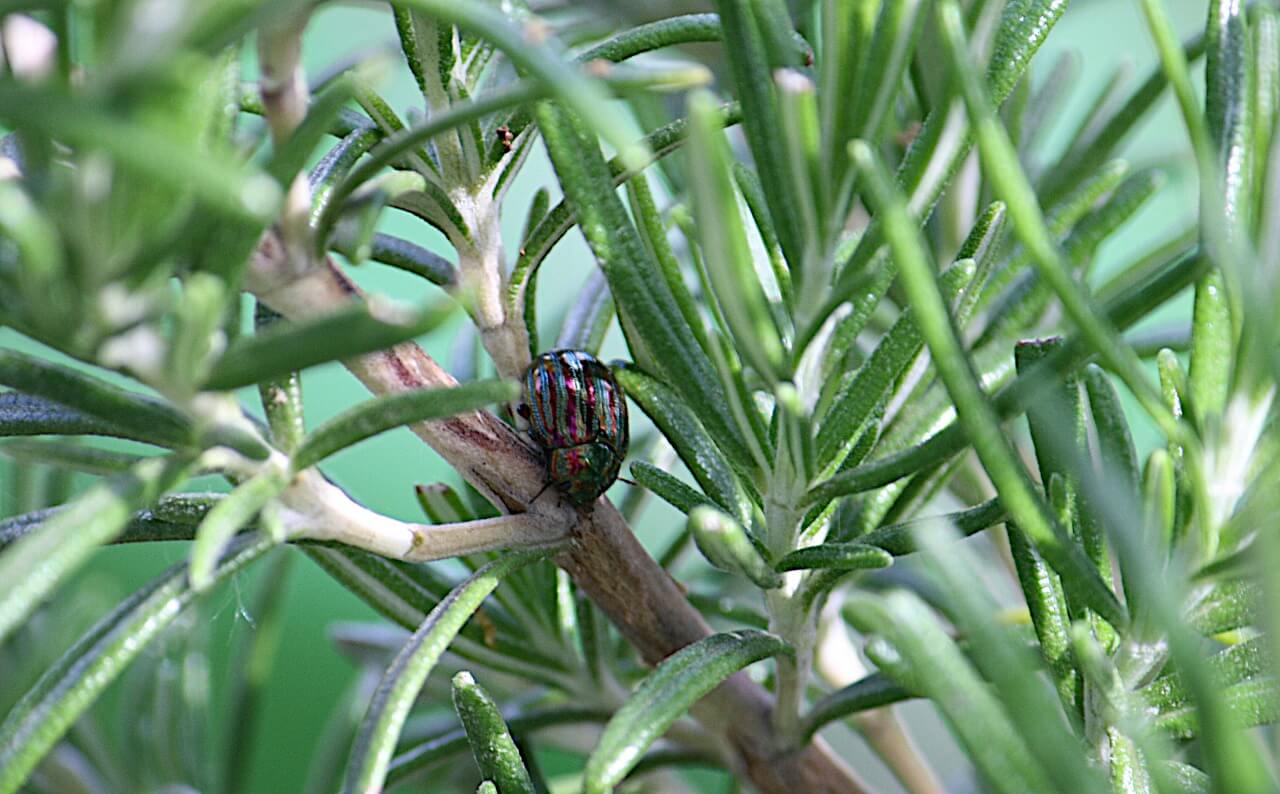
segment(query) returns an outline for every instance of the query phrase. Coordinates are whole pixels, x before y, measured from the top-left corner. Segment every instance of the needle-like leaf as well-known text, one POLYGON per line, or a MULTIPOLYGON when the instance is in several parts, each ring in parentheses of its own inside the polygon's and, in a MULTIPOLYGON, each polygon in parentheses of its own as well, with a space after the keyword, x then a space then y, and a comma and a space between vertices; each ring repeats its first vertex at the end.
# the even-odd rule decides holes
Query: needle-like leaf
POLYGON ((1032 756, 1026 742, 1029 737, 1020 735, 999 702, 934 616, 917 596, 904 592, 894 592, 882 599, 860 594, 850 601, 848 609, 858 629, 880 636, 890 647, 875 654, 894 669, 884 671, 899 685, 933 700, 993 790, 1015 794, 1019 792, 1052 790, 1045 772, 1032 756))
POLYGON ((277 324, 259 334, 239 338, 219 360, 203 386, 208 390, 229 390, 251 385, 326 362, 343 359, 386 348, 420 335, 438 326, 453 313, 454 303, 434 305, 395 317, 386 312, 375 312, 362 302, 327 316, 297 324, 277 324))
MULTIPOLYGON (((163 446, 182 446, 191 440, 192 433, 189 420, 173 407, 157 399, 108 384, 82 371, 59 365, 11 350, 0 350, 0 385, 4 385, 33 396, 53 401, 100 423, 92 428, 120 428, 108 434, 145 441, 163 446)), ((36 410, 37 406, 21 398, 1 395, 9 404, 9 410, 20 408, 36 410)), ((50 406, 38 406, 48 421, 71 421, 71 416, 59 412, 54 416, 46 416, 54 409, 50 406)))
POLYGON ((150 503, 181 479, 191 464, 184 458, 157 458, 140 463, 128 472, 101 483, 81 496, 66 509, 53 513, 35 530, 24 535, 0 554, 0 580, 8 583, 0 594, 0 640, 5 637, 47 598, 62 581, 84 563, 99 546, 112 540, 126 525, 134 511, 150 503))
POLYGON ((381 790, 405 720, 424 683, 437 662, 472 615, 506 575, 545 556, 544 552, 508 554, 483 567, 449 593, 429 614, 402 649, 384 675, 375 693, 353 747, 342 791, 346 794, 370 794, 381 790))
MULTIPOLYGON (((0 790, 6 794, 17 791, 32 770, 134 657, 197 597, 189 585, 184 563, 173 568, 117 606, 67 651, 8 715, 0 729, 0 790)), ((268 537, 245 538, 230 550, 216 568, 215 580, 222 581, 241 570, 275 545, 268 537)))
POLYGON ((1000 430, 998 419, 975 377, 950 320, 949 310, 932 275, 933 271, 901 196, 892 188, 886 173, 868 146, 855 142, 852 153, 877 205, 888 238, 898 260, 903 283, 936 367, 956 406, 958 416, 1012 518, 1028 533, 1048 562, 1076 588, 1086 602, 1113 625, 1124 625, 1127 620, 1123 608, 1080 549, 1064 532, 1032 486, 1027 473, 1000 430))
POLYGON ((672 443, 683 461, 706 494, 714 499, 719 506, 741 523, 750 525, 753 513, 753 505, 734 468, 716 446, 699 420, 698 415, 671 390, 656 380, 633 368, 623 368, 615 373, 624 390, 658 426, 672 443))
POLYGON ((588 794, 603 794, 617 785, 640 760, 644 751, 696 702, 730 675, 759 660, 788 652, 788 646, 778 638, 764 632, 744 630, 713 635, 686 647, 669 657, 644 679, 621 709, 613 716, 588 760, 584 774, 584 791, 588 794))
POLYGON ((476 682, 470 673, 463 671, 453 677, 453 701, 466 733, 474 757, 483 777, 496 783, 494 791, 509 792, 513 794, 533 794, 534 788, 528 771, 496 704, 476 682))
POLYGON ((519 394, 519 385, 510 381, 491 380, 473 382, 451 387, 407 392, 373 399, 349 409, 316 428, 304 439, 293 457, 294 470, 307 468, 337 452, 388 430, 414 423, 445 418, 493 404, 514 400, 519 394))

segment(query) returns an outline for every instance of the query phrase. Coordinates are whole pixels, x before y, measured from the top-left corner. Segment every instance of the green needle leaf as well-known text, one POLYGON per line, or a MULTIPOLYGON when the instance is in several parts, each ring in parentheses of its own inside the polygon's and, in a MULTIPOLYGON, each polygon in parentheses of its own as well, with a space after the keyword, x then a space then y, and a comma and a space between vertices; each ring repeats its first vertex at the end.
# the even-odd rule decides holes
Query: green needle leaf
POLYGON ((858 93, 847 104, 847 115, 843 129, 847 136, 877 141, 886 112, 898 90, 923 26, 924 15, 920 12, 929 5, 919 0, 901 0, 897 2, 882 4, 872 40, 872 48, 864 54, 857 85, 858 93))
MULTIPOLYGON (((887 334, 836 399, 817 433, 820 470, 829 474, 844 461, 849 451, 865 431, 869 420, 876 408, 915 360, 924 344, 912 312, 908 309, 901 314, 887 334)), ((950 267, 939 277, 948 305, 952 305, 972 282, 976 267, 972 260, 963 260, 950 267)))
POLYGON ((1040 680, 1040 665, 1024 641, 1001 626, 995 618, 997 604, 972 577, 980 565, 963 544, 953 543, 955 537, 946 529, 936 524, 923 530, 931 579, 941 590, 951 619, 971 642, 969 655, 1003 701, 1014 726, 1025 739, 1033 755, 1058 784, 1059 790, 1075 792, 1103 791, 1102 781, 1072 748, 1075 738, 1068 721, 1061 716, 1053 696, 1040 680))
POLYGON ((1165 449, 1156 449, 1148 458, 1147 464, 1144 470, 1142 488, 1144 509, 1144 517, 1150 522, 1156 536, 1161 542, 1162 550, 1167 554, 1172 552, 1175 546, 1177 525, 1177 498, 1176 469, 1172 458, 1165 449))
POLYGON ((452 684, 454 706, 462 722, 482 777, 495 782, 487 784, 504 794, 534 794, 533 783, 516 746, 496 704, 476 682, 469 672, 463 671, 454 676, 452 684))
MULTIPOLYGON (((1132 188, 1117 190, 1129 169, 1127 162, 1114 159, 1058 202, 1047 221, 1049 233, 1056 239, 1071 233, 1063 242, 1073 272, 1082 271, 1098 242, 1113 232, 1154 190, 1154 172, 1147 172, 1143 179, 1151 188, 1134 197, 1132 188), (1101 208, 1094 210, 1109 194, 1109 198, 1101 208)), ((989 339, 1011 327, 1015 333, 1029 327, 1042 315, 1052 293, 1035 272, 1026 272, 1030 257, 1021 245, 1005 266, 991 278, 982 291, 983 302, 998 299, 999 305, 991 311, 999 316, 989 319, 977 346, 981 346, 989 339)))
POLYGON ((1055 688, 1064 708, 1076 715, 1083 708, 1082 683, 1072 653, 1070 630, 1071 619, 1062 582, 1018 525, 1011 522, 1008 527, 1010 554, 1015 566, 1018 581, 1034 627, 1040 653, 1051 673, 1055 688))
POLYGON ((488 380, 463 384, 453 387, 418 390, 373 399, 349 409, 318 427, 305 438, 293 457, 293 468, 299 471, 315 464, 341 450, 386 431, 405 425, 444 418, 492 404, 511 401, 519 397, 520 385, 510 381, 488 380))
MULTIPOLYGON (((451 287, 456 284, 457 277, 454 265, 447 259, 424 247, 403 239, 376 231, 368 242, 368 258, 372 260, 418 276, 438 286, 451 287)), ((347 227, 343 226, 335 233, 335 239, 331 242, 332 248, 350 259, 354 256, 355 238, 346 232, 347 227)))
POLYGON ((626 393, 655 423, 675 448, 681 459, 707 495, 718 505, 741 524, 750 525, 753 512, 753 506, 733 467, 717 447, 699 420, 699 416, 672 391, 658 381, 631 367, 615 369, 615 375, 626 393))
POLYGON ((699 92, 690 99, 690 156, 695 215, 704 259, 717 302, 721 308, 740 353, 763 378, 776 379, 784 375, 783 364, 784 350, 759 279, 743 221, 731 169, 731 158, 717 119, 717 108, 710 94, 699 92))
MULTIPOLYGON (((149 509, 135 512, 112 543, 128 543, 179 540, 188 541, 193 539, 195 527, 212 506, 225 496, 224 494, 179 493, 163 497, 149 509)), ((0 550, 7 548, 21 538, 38 531, 43 523, 55 515, 73 508, 74 503, 23 514, 0 521, 0 550)))
MULTIPOLYGON (((1106 160, 1116 155, 1116 151, 1124 140, 1141 122, 1149 117, 1150 110, 1161 97, 1168 86, 1168 80, 1163 70, 1157 67, 1120 107, 1097 125, 1095 133, 1074 141, 1055 164, 1045 170, 1039 193, 1046 205, 1055 204, 1063 195, 1072 190, 1083 180, 1096 173, 1106 160)), ((1184 57, 1189 63, 1197 60, 1205 54, 1205 38, 1198 35, 1186 43, 1183 50, 1184 57)))
POLYGON ((967 510, 938 516, 925 517, 911 521, 881 527, 859 538, 859 544, 878 546, 896 557, 918 552, 916 537, 918 529, 927 522, 941 521, 952 527, 962 536, 975 534, 1005 521, 1007 514, 999 499, 993 499, 967 510))
MULTIPOLYGON (((803 183, 793 179, 785 149, 784 119, 780 111, 774 79, 774 68, 796 65, 794 56, 781 62, 774 61, 785 53, 767 46, 767 38, 784 34, 766 23, 766 4, 740 0, 719 0, 716 4, 726 40, 734 43, 725 51, 743 110, 743 124, 751 150, 754 154, 772 220, 787 261, 794 270, 804 265, 804 234, 797 216, 801 203, 795 187, 803 183)), ((785 33, 791 33, 788 20, 785 33)))
POLYGON ((129 472, 101 483, 82 495, 66 508, 53 514, 36 529, 7 547, 0 556, 0 581, 7 583, 0 593, 0 641, 4 638, 53 592, 61 582, 83 564, 98 547, 113 540, 126 525, 134 511, 150 503, 180 480, 189 468, 189 461, 181 458, 159 458, 141 462, 129 472))
MULTIPOLYGON (((1274 668, 1267 637, 1258 637, 1224 649, 1207 659, 1207 667, 1221 685, 1229 687, 1269 675, 1274 668)), ((1150 708, 1163 715, 1172 712, 1193 707, 1191 701, 1192 695, 1182 677, 1175 672, 1161 677, 1138 691, 1150 708)))
MULTIPOLYGON (((928 217, 970 150, 972 141, 961 102, 953 101, 930 112, 919 134, 910 146, 899 169, 898 182, 915 217, 922 223, 928 217)), ((1066 0, 1022 0, 1005 4, 993 47, 987 77, 992 102, 998 105, 1006 100, 1066 8, 1066 0)), ((814 327, 801 338, 807 338, 835 307, 852 297, 869 264, 883 247, 885 239, 879 223, 873 223, 861 237, 849 259, 840 270, 835 289, 824 310, 817 313, 814 327)))
MULTIPOLYGON (((1250 165, 1248 29, 1243 5, 1237 1, 1215 0, 1210 3, 1206 31, 1207 45, 1205 118, 1223 183, 1202 186, 1202 207, 1221 198, 1222 206, 1201 214, 1202 236, 1208 246, 1214 246, 1215 235, 1208 225, 1225 222, 1227 228, 1220 231, 1229 241, 1245 233, 1250 201, 1246 194, 1250 165)), ((1236 339, 1241 318, 1233 318, 1226 269, 1212 271, 1196 285, 1189 379, 1193 409, 1202 428, 1207 417, 1222 415, 1228 399, 1236 339)), ((1194 143, 1203 135, 1198 107, 1190 131, 1194 143)), ((1212 558, 1217 537, 1205 552, 1212 558)), ((1272 119, 1259 119, 1261 124, 1273 124, 1272 119)))
POLYGON ((774 571, 754 544, 740 523, 713 507, 704 505, 695 508, 689 513, 688 526, 696 545, 710 563, 720 569, 745 576, 762 589, 779 588, 782 584, 782 578, 774 571))
POLYGON ((1186 618, 1188 625, 1202 635, 1211 636, 1253 625, 1263 616, 1264 595, 1260 586, 1256 582, 1231 580, 1220 583, 1209 590, 1187 611, 1186 618))
MULTIPOLYGON (((1280 719, 1280 685, 1273 675, 1246 681, 1222 688, 1217 695, 1220 700, 1219 706, 1238 728, 1244 729, 1273 723, 1280 719)), ((1189 701, 1180 707, 1159 714, 1155 721, 1159 728, 1177 739, 1191 739, 1200 735, 1202 729, 1200 715, 1193 702, 1189 701)), ((1252 790, 1262 791, 1266 789, 1257 788, 1252 790)))
POLYGON ((906 592, 894 592, 880 599, 860 594, 851 598, 846 610, 859 630, 880 636, 888 644, 887 653, 875 653, 892 668, 883 671, 903 686, 933 700, 991 789, 1012 794, 1054 790, 1045 773, 1032 756, 1024 736, 1020 734, 992 692, 944 630, 938 620, 916 595, 906 592))
POLYGON ((211 587, 215 579, 217 562, 237 532, 244 528, 261 510, 289 484, 289 474, 282 469, 267 465, 256 475, 237 487, 223 499, 219 500, 205 516, 198 527, 190 558, 190 577, 192 589, 199 593, 211 587))
POLYGON ((279 323, 253 336, 243 336, 230 346, 214 367, 203 388, 207 390, 230 390, 277 378, 286 374, 330 361, 345 359, 390 347, 423 334, 439 326, 453 311, 454 303, 433 305, 399 318, 387 318, 384 312, 374 313, 366 303, 360 302, 329 315, 299 323, 279 323))
POLYGON ((948 308, 938 288, 920 233, 911 219, 900 194, 893 187, 878 158, 865 143, 854 142, 851 153, 868 186, 900 270, 903 285, 939 375, 955 403, 958 417, 1011 516, 1028 533, 1048 562, 1080 593, 1082 599, 1115 627, 1128 623, 1123 609, 1078 545, 1067 537, 1033 487, 1027 473, 1000 429, 998 417, 975 377, 950 318, 948 308))
MULTIPOLYGON (((912 447, 870 462, 835 476, 811 490, 806 501, 810 504, 829 500, 837 496, 865 491, 891 483, 964 448, 967 441, 958 422, 954 422, 912 447)), ((1206 263, 1198 252, 1192 252, 1132 281, 1106 304, 1108 317, 1121 329, 1133 324, 1153 309, 1173 298, 1203 272, 1206 263)), ((1002 419, 1010 418, 1026 408, 1038 393, 1044 379, 1068 371, 1083 362, 1088 354, 1082 337, 1075 336, 1061 350, 1054 353, 1028 377, 1021 377, 994 395, 991 401, 1002 419)))
POLYGON ((777 571, 787 571, 809 569, 828 569, 844 571, 881 569, 891 566, 894 558, 890 553, 876 546, 863 543, 829 543, 797 549, 784 556, 775 567, 777 571))
MULTIPOLYGON (((392 784, 434 763, 465 752, 469 744, 469 737, 465 730, 459 728, 436 734, 412 745, 398 754, 392 762, 387 775, 387 783, 392 784)), ((522 737, 540 729, 564 725, 604 723, 611 714, 605 711, 568 706, 543 709, 534 709, 516 714, 504 720, 508 727, 522 737)))
POLYGON ((631 475, 641 487, 651 491, 668 503, 686 515, 699 505, 713 504, 713 500, 671 475, 652 465, 642 461, 637 461, 631 465, 631 475))
POLYGON ((1026 175, 1019 165, 1016 152, 997 116, 979 76, 970 63, 965 45, 961 12, 955 2, 943 2, 938 7, 938 19, 946 51, 971 115, 985 173, 1007 205, 1014 232, 1027 249, 1038 274, 1059 298, 1067 314, 1101 357, 1120 376, 1167 433, 1177 434, 1177 422, 1164 407, 1157 392, 1145 378, 1145 371, 1136 355, 1119 337, 1114 328, 1074 280, 1062 254, 1055 245, 1047 229, 1039 203, 1026 175))
POLYGON ((0 436, 61 435, 95 435, 140 440, 138 431, 91 416, 51 400, 15 391, 0 393, 0 436))
MULTIPOLYGON (((1081 614, 1073 592, 1065 591, 1059 579, 1045 568, 1044 562, 1014 525, 1010 527, 1009 541, 1018 574, 1045 658, 1056 680, 1060 695, 1069 709, 1083 707, 1079 676, 1071 656, 1070 621, 1081 614)), ((1071 531, 1071 515, 1062 515, 1061 508, 1074 511, 1074 478, 1069 478, 1071 462, 1052 441, 1055 433, 1071 441, 1070 451, 1078 454, 1086 439, 1076 377, 1069 376, 1045 390, 1042 398, 1028 408, 1027 419, 1041 478, 1063 526, 1071 531)), ((1022 341, 1015 346, 1015 364, 1020 372, 1026 372, 1063 343, 1061 338, 1022 341)), ((1105 582, 1111 569, 1109 560, 1104 566, 1092 555, 1105 582)), ((1101 539, 1095 537, 1095 551, 1103 555, 1101 539)))
POLYGON ((191 441, 192 434, 189 420, 176 409, 156 399, 107 384, 79 370, 55 364, 11 350, 0 350, 0 384, 37 397, 42 397, 84 414, 109 428, 120 428, 111 435, 145 441, 162 446, 183 446, 191 441))
POLYGON ((371 794, 382 790, 385 776, 404 723, 428 676, 442 655, 476 610, 506 575, 546 556, 546 551, 507 554, 484 566, 455 588, 432 610, 383 675, 353 746, 342 791, 346 794, 371 794))
POLYGON ((604 794, 617 785, 640 760, 645 750, 697 701, 734 673, 759 660, 789 652, 789 645, 765 631, 743 630, 712 635, 685 647, 665 660, 641 682, 628 700, 607 724, 598 744, 588 759, 584 775, 584 791, 588 794, 604 794))
MULTIPOLYGON (((186 565, 181 563, 121 603, 70 648, 11 711, 0 728, 0 793, 13 794, 42 759, 126 666, 197 597, 189 587, 186 565)), ((221 582, 243 569, 275 545, 269 538, 258 536, 238 541, 219 565, 214 578, 221 582)))
POLYGON ((690 14, 671 17, 640 25, 622 32, 588 48, 574 58, 583 64, 598 59, 618 62, 646 52, 686 43, 719 41, 722 37, 722 31, 718 16, 714 14, 690 14))
POLYGON ((802 728, 802 736, 806 741, 826 725, 856 713, 894 704, 915 697, 882 673, 874 673, 824 697, 815 704, 805 717, 802 728))

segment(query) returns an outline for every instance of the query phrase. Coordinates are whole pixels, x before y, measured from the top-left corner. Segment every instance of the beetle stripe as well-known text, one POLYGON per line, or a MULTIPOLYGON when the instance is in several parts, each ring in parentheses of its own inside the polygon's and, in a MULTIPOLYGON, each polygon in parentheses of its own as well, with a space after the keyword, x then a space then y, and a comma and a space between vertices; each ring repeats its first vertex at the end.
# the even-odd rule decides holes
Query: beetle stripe
POLYGON ((542 354, 532 362, 524 378, 526 412, 530 435, 547 453, 548 477, 574 501, 583 504, 595 498, 615 481, 626 453, 629 441, 625 398, 610 369, 588 353, 560 349, 542 354))

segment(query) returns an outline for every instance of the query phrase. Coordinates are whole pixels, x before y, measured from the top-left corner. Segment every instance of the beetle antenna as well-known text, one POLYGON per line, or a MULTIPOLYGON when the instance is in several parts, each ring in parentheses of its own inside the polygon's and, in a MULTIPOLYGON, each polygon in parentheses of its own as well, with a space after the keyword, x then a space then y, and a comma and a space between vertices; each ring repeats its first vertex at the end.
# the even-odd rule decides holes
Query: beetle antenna
POLYGON ((619 476, 616 481, 622 482, 634 487, 641 487, 638 483, 630 479, 623 477, 619 476))
POLYGON ((531 504, 537 501, 538 498, 542 495, 554 484, 552 481, 547 481, 544 485, 529 501, 528 504, 531 504))

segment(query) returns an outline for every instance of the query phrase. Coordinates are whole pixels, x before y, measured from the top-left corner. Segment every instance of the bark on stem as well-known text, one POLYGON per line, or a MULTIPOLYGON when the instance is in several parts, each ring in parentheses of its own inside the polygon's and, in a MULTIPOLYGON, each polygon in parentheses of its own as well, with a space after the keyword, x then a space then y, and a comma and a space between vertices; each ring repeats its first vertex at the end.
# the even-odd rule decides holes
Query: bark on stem
POLYGON ((374 512, 353 501, 340 489, 325 480, 314 469, 301 473, 281 496, 285 509, 284 518, 287 530, 296 527, 299 537, 311 540, 334 540, 387 557, 414 562, 431 561, 519 545, 523 547, 550 546, 563 540, 563 525, 544 525, 536 513, 507 514, 492 518, 452 523, 427 525, 405 522, 374 512))
MULTIPOLYGON (((529 501, 542 487, 545 477, 541 456, 519 434, 487 412, 474 412, 445 420, 416 424, 411 429, 492 501, 509 512, 536 512, 543 521, 555 514, 569 527, 569 545, 556 560, 652 665, 710 633, 710 628, 685 598, 678 584, 646 553, 614 506, 603 497, 592 506, 577 511, 551 491, 531 505, 529 501)), ((802 749, 786 753, 771 727, 772 696, 744 675, 738 673, 702 700, 694 710, 695 717, 732 746, 739 772, 768 794, 847 794, 868 791, 856 775, 819 740, 802 749)), ((246 284, 261 300, 285 317, 299 319, 333 312, 349 300, 361 299, 358 289, 330 262, 298 272, 291 267, 277 238, 269 233, 255 254, 246 284)), ((454 385, 455 380, 415 344, 407 343, 345 363, 349 370, 375 394, 388 394, 413 389, 454 385)))

